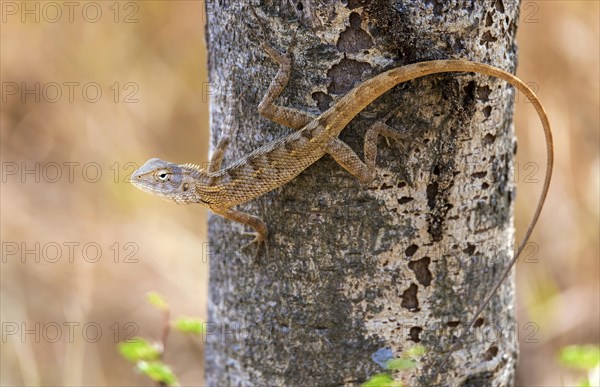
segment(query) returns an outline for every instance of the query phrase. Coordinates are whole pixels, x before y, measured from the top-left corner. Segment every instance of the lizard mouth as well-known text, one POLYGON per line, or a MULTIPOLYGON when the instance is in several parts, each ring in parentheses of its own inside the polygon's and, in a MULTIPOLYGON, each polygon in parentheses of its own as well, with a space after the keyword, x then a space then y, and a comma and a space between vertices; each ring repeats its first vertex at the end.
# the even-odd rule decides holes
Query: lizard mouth
POLYGON ((156 191, 156 187, 154 187, 150 184, 144 179, 143 178, 143 174, 137 173, 137 170, 130 178, 129 182, 139 189, 148 192, 153 193, 157 193, 156 191))
POLYGON ((131 182, 134 186, 142 191, 152 194, 162 199, 166 200, 170 202, 177 201, 169 195, 164 193, 159 189, 150 185, 143 181, 138 180, 136 181, 132 179, 131 182))
POLYGON ((143 189, 146 187, 146 183, 145 182, 142 178, 142 175, 137 173, 137 171, 133 174, 132 174, 129 180, 129 182, 133 184, 135 186, 141 189, 143 189))
POLYGON ((145 192, 163 196, 162 195, 159 191, 154 188, 150 186, 146 183, 142 181, 133 181, 132 179, 131 183, 137 188, 145 192))

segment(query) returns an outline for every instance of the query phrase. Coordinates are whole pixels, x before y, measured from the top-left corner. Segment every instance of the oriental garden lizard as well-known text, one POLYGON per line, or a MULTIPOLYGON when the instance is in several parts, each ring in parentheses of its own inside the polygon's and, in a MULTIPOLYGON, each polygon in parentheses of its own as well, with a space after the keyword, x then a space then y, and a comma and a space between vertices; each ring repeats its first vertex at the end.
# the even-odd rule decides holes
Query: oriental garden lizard
MULTIPOLYGON (((223 157, 230 140, 228 134, 221 137, 206 169, 193 164, 180 165, 156 158, 150 159, 132 175, 131 181, 136 187, 171 201, 182 204, 197 203, 228 219, 253 227, 254 242, 259 245, 267 243, 268 228, 260 218, 234 209, 236 205, 249 201, 289 182, 326 154, 331 155, 336 162, 362 182, 370 182, 375 176, 378 135, 401 141, 405 136, 385 124, 385 119, 374 124, 367 130, 364 141, 364 163, 350 147, 337 137, 355 116, 376 99, 398 84, 432 74, 456 72, 478 73, 502 79, 516 88, 532 103, 541 121, 546 142, 547 153, 545 178, 539 201, 523 239, 500 279, 478 308, 465 331, 469 331, 472 326, 508 275, 524 248, 538 219, 549 188, 553 164, 553 145, 550 124, 543 106, 533 91, 517 77, 501 69, 485 64, 462 60, 435 60, 416 63, 388 70, 358 85, 317 117, 299 110, 276 105, 275 100, 286 87, 291 71, 291 59, 263 42, 260 46, 280 67, 258 107, 259 113, 270 120, 296 130, 287 136, 263 146, 225 168, 221 168, 223 157)), ((462 340, 461 336, 441 363, 442 367, 462 340)))

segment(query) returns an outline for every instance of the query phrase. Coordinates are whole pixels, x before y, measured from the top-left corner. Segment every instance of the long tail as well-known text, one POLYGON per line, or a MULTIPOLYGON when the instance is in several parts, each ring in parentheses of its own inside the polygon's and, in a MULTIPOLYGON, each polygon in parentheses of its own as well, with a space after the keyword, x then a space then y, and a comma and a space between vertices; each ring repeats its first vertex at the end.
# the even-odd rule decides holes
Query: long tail
POLYGON ((500 280, 489 293, 476 311, 467 328, 463 334, 451 348, 438 367, 434 367, 434 380, 442 369, 452 354, 462 342, 465 336, 509 274, 525 247, 539 218, 549 189, 554 162, 552 134, 549 121, 545 110, 535 93, 517 77, 501 69, 485 64, 461 60, 436 60, 413 64, 389 70, 354 88, 337 102, 335 112, 330 110, 323 113, 321 117, 326 118, 331 128, 344 128, 356 115, 377 98, 397 84, 432 74, 454 72, 472 72, 491 76, 504 80, 518 89, 533 105, 541 121, 546 143, 546 168, 544 182, 538 203, 524 237, 510 262, 502 275, 500 280))

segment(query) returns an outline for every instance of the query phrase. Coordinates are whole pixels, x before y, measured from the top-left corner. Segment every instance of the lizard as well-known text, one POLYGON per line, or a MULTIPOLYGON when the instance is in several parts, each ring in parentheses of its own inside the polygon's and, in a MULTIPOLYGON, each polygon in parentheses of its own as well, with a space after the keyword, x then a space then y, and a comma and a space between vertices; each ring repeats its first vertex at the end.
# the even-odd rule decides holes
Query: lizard
POLYGON ((491 65, 460 59, 451 59, 424 61, 390 69, 359 84, 317 117, 297 109, 276 105, 275 101, 287 85, 291 72, 291 59, 263 41, 260 46, 270 58, 280 66, 258 108, 259 115, 297 131, 263 146, 225 168, 220 168, 231 137, 225 133, 218 142, 206 169, 194 164, 178 164, 155 158, 151 159, 131 175, 130 180, 136 187, 168 200, 181 204, 198 203, 223 217, 252 227, 254 239, 249 243, 266 244, 269 229, 259 217, 234 209, 236 205, 247 202, 289 182, 327 153, 341 166, 363 183, 369 183, 375 176, 377 149, 377 139, 379 135, 401 141, 404 135, 387 125, 384 118, 367 129, 364 141, 364 163, 349 146, 337 137, 351 120, 372 102, 398 84, 433 74, 466 72, 486 75, 504 80, 520 91, 531 103, 538 115, 542 125, 546 143, 546 170, 539 201, 523 238, 500 278, 477 309, 464 332, 449 350, 434 374, 434 379, 449 359, 452 353, 460 344, 511 271, 525 247, 538 220, 549 189, 553 166, 553 143, 550 123, 545 110, 535 93, 522 81, 514 75, 491 65))

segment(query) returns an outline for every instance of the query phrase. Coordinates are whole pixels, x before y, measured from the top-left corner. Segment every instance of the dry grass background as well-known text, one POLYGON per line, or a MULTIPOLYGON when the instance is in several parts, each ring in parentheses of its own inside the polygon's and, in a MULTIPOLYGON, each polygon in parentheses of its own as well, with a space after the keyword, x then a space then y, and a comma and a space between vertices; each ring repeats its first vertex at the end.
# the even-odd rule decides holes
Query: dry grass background
MULTIPOLYGON (((134 326, 139 336, 159 337, 162 316, 143 300, 148 290, 160 291, 170 303, 173 314, 205 316, 208 265, 200 259, 206 232, 206 213, 198 207, 176 206, 140 192, 125 182, 133 167, 156 155, 178 162, 205 161, 208 147, 208 132, 203 5, 201 1, 98 2, 103 15, 94 23, 94 8, 86 9, 88 20, 82 17, 84 2, 74 9, 72 24, 65 6, 61 21, 50 23, 55 11, 44 6, 53 2, 28 2, 31 9, 37 3, 42 17, 38 22, 30 14, 24 23, 6 7, 9 2, 23 7, 24 3, 3 1, 0 30, 2 91, 1 130, 2 187, 1 192, 1 317, 3 325, 0 378, 1 385, 149 385, 117 353, 115 338, 124 339, 134 326), (35 102, 36 93, 21 95, 24 87, 33 89, 39 83, 41 101, 35 102), (103 93, 97 102, 85 101, 95 97, 95 84, 103 93), (70 101, 69 82, 77 82, 70 101), (40 171, 39 183, 34 172, 27 174, 24 169, 40 171), (62 175, 55 183, 57 164, 62 175), (62 95, 54 100, 58 84, 62 95), (98 250, 102 257, 92 263, 98 250), (23 328, 32 331, 22 338, 23 328), (22 248, 35 250, 24 255, 22 248), (33 332, 39 322, 38 338, 33 332), (61 255, 54 260, 59 245, 61 255)), ((556 350, 566 344, 599 343, 599 106, 599 3, 594 1, 524 1, 518 39, 520 48, 518 76, 537 86, 555 129, 557 165, 551 192, 533 241, 540 249, 531 257, 539 262, 518 264, 518 313, 521 349, 518 385, 570 385, 582 375, 556 365, 556 350)), ((533 109, 519 100, 516 123, 519 140, 519 182, 516 217, 518 230, 525 229, 541 184, 522 183, 529 172, 527 161, 543 165, 543 141, 533 109)), ((202 340, 172 333, 165 361, 171 364, 183 385, 202 384, 202 340)), ((542 179, 542 168, 533 177, 542 179)))

